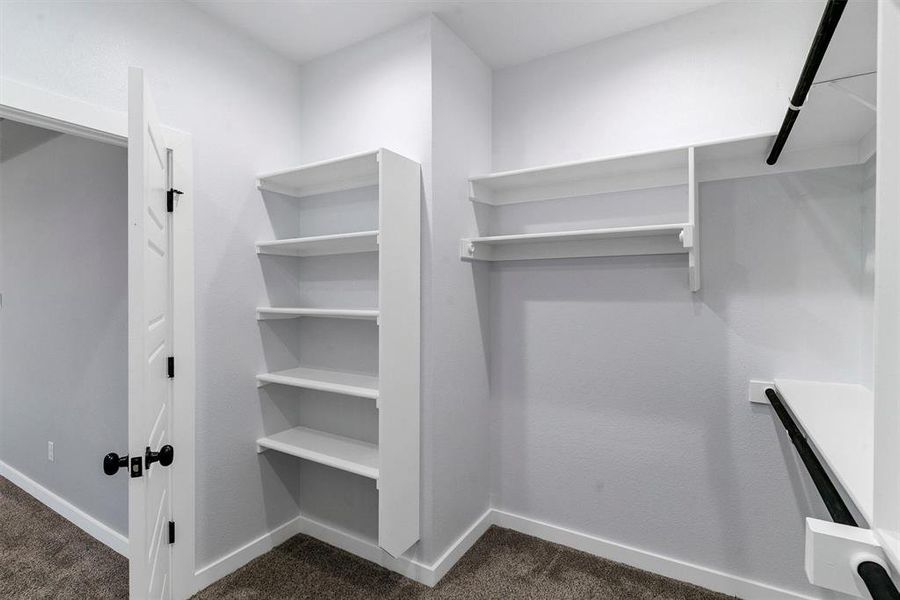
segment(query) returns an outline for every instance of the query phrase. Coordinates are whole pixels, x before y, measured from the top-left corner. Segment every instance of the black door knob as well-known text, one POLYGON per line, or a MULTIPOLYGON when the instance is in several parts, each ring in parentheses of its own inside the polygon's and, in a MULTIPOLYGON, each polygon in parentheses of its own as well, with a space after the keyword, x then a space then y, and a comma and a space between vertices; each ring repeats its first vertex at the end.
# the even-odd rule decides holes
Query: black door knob
POLYGON ((115 475, 119 469, 124 467, 127 468, 128 464, 128 457, 127 455, 120 457, 117 453, 111 452, 104 457, 103 466, 104 473, 109 476, 115 475))
POLYGON ((160 448, 159 452, 152 452, 149 446, 146 447, 145 456, 145 469, 149 469, 154 462, 158 462, 161 466, 166 467, 172 464, 174 457, 174 450, 172 446, 167 444, 160 448))

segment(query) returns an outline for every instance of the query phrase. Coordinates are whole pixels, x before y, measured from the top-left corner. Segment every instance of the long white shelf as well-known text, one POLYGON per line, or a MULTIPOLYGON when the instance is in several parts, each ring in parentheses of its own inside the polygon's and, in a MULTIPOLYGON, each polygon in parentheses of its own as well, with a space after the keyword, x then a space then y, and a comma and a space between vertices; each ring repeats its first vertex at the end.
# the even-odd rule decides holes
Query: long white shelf
MULTIPOLYGON (((750 136, 701 141, 692 145, 696 152, 696 182, 703 182, 843 166, 865 163, 874 153, 875 111, 862 105, 847 93, 825 87, 818 90, 815 98, 806 104, 782 156, 774 167, 764 163, 776 132, 763 132, 750 136)), ((690 184, 687 169, 689 146, 647 152, 618 155, 474 176, 469 178, 469 199, 475 202, 497 205, 576 197, 596 194, 690 184)), ((866 76, 845 82, 857 97, 869 98, 874 102, 876 77, 866 76)))
POLYGON ((314 308, 288 308, 266 307, 257 307, 257 316, 258 320, 276 320, 306 317, 334 318, 368 320, 377 320, 379 314, 379 310, 357 309, 336 309, 314 308))
POLYGON ((292 256, 317 256, 377 252, 379 231, 357 232, 257 242, 257 254, 292 256))
POLYGON ((518 234, 465 238, 461 240, 460 259, 475 261, 493 261, 585 257, 688 253, 691 245, 690 225, 684 223, 539 233, 518 234))
POLYGON ((297 367, 292 369, 257 375, 258 385, 276 384, 341 394, 365 398, 377 399, 379 395, 378 377, 360 374, 304 367, 297 367))
POLYGON ((377 445, 304 427, 296 427, 273 435, 257 439, 257 451, 273 450, 377 480, 379 476, 379 451, 377 445))
POLYGON ((862 385, 776 379, 775 384, 788 409, 820 457, 827 465, 863 517, 871 524, 874 503, 874 399, 872 392, 862 385))
POLYGON ((324 161, 261 175, 257 179, 257 187, 261 190, 279 193, 299 198, 319 194, 376 185, 379 183, 379 150, 369 152, 341 157, 336 159, 324 161))
POLYGON ((496 205, 589 195, 593 194, 686 184, 688 180, 687 162, 688 158, 687 148, 575 162, 470 177, 470 199, 475 202, 496 205))

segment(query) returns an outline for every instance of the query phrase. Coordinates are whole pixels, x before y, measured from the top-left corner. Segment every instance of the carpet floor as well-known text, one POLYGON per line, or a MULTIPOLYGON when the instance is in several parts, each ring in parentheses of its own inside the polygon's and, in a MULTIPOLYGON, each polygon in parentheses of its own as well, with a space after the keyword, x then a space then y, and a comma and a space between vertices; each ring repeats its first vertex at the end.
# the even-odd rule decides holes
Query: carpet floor
POLYGON ((83 600, 90 599, 103 600, 126 599, 128 595, 128 563, 126 559, 68 521, 4 478, 0 477, 0 598, 14 600, 83 600))
POLYGON ((193 600, 363 600, 584 600, 725 600, 726 596, 505 529, 492 527, 434 588, 429 588, 304 535, 298 535, 197 594, 193 600))
MULTIPOLYGON (((193 600, 646 600, 724 600, 726 596, 504 529, 493 526, 434 588, 429 588, 302 534, 291 539, 197 594, 193 600)), ((0 476, 0 600, 115 600, 128 598, 128 561, 0 476)))

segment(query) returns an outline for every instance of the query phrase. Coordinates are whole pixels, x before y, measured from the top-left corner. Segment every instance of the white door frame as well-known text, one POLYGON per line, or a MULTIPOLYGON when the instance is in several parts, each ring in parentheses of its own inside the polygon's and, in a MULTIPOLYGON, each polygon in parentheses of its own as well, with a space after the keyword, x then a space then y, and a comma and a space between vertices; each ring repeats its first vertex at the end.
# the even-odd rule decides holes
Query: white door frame
MULTIPOLYGON (((165 127, 166 141, 173 155, 173 185, 183 192, 174 214, 172 250, 174 261, 173 341, 177 367, 173 393, 173 442, 176 459, 171 466, 173 479, 172 509, 176 527, 176 542, 173 547, 173 599, 187 598, 195 592, 195 555, 194 474, 195 367, 193 207, 194 202, 192 138, 189 133, 165 127)), ((29 86, 0 77, 0 117, 119 146, 127 147, 127 114, 29 86)), ((127 80, 127 73, 122 73, 123 83, 127 80)), ((102 458, 97 456, 98 469, 102 458)))

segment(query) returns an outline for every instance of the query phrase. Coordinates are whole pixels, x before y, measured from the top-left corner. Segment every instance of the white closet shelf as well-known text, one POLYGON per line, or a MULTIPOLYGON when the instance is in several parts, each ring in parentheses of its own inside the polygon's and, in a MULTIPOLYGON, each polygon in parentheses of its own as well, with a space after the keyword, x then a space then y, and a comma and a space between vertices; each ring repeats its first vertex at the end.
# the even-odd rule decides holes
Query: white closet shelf
POLYGON ((357 309, 297 308, 261 307, 257 307, 257 316, 258 320, 290 319, 304 317, 339 318, 346 319, 377 320, 379 314, 379 310, 357 309))
POLYGON ((688 184, 687 166, 688 156, 687 147, 663 151, 618 156, 497 173, 470 178, 470 199, 476 202, 497 205, 581 196, 594 194, 688 184))
POLYGON ((296 427, 273 435, 257 439, 257 451, 273 450, 373 479, 377 480, 379 476, 379 453, 377 445, 346 437, 304 427, 296 427))
POLYGON ((377 252, 379 231, 369 231, 346 233, 257 242, 257 254, 292 256, 315 256, 377 252))
MULTIPOLYGON (((861 164, 869 160, 875 152, 875 114, 837 91, 820 92, 816 100, 805 105, 803 119, 799 121, 783 154, 775 166, 766 165, 765 159, 777 132, 761 132, 755 135, 706 141, 692 145, 696 152, 696 183, 861 164), (842 118, 835 121, 834 114, 841 114, 842 118)), ((469 197, 472 201, 492 205, 501 205, 688 184, 687 166, 689 146, 647 152, 605 157, 469 177, 469 197)), ((859 95, 874 98, 875 80, 874 76, 859 78, 859 95)))
POLYGON ((872 392, 863 385, 776 379, 775 385, 786 406, 820 457, 827 465, 851 500, 867 522, 872 523, 874 499, 874 399, 872 392))
POLYGON ((692 227, 687 223, 667 224, 542 233, 533 233, 466 238, 461 240, 460 255, 462 260, 491 261, 610 256, 688 253, 692 245, 692 227))
POLYGON ((337 371, 304 367, 297 367, 292 369, 257 375, 258 385, 277 384, 334 393, 365 398, 377 399, 379 395, 378 386, 378 378, 373 376, 337 371))
POLYGON ((326 193, 377 185, 379 181, 379 158, 381 149, 352 155, 261 175, 257 179, 257 186, 259 190, 279 193, 299 198, 326 193))

